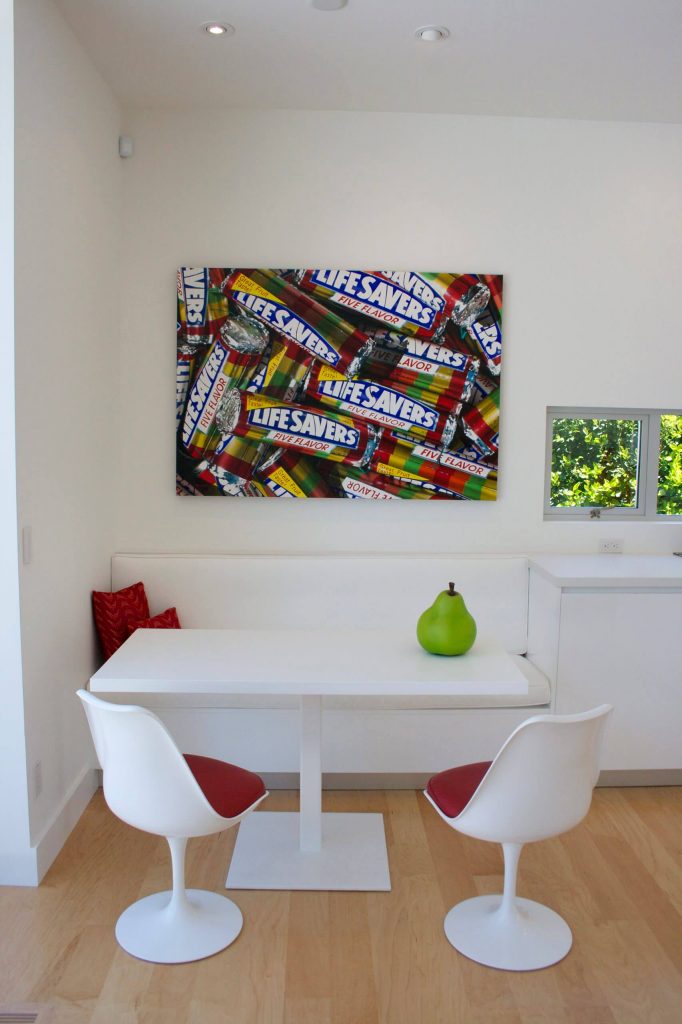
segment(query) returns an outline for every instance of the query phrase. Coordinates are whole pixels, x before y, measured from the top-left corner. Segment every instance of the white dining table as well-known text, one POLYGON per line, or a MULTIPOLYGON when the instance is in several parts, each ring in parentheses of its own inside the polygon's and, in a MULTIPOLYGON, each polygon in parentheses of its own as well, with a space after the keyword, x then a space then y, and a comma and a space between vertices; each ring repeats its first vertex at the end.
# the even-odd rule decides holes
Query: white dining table
POLYGON ((479 637, 471 651, 460 657, 440 657, 426 653, 409 630, 331 629, 310 630, 144 629, 137 630, 90 679, 91 692, 143 698, 145 694, 188 695, 295 695, 300 701, 300 812, 259 812, 249 815, 240 825, 226 883, 230 889, 390 890, 390 878, 383 815, 375 813, 322 813, 322 765, 321 752, 322 699, 324 695, 445 697, 528 694, 528 682, 511 657, 490 637, 479 637))

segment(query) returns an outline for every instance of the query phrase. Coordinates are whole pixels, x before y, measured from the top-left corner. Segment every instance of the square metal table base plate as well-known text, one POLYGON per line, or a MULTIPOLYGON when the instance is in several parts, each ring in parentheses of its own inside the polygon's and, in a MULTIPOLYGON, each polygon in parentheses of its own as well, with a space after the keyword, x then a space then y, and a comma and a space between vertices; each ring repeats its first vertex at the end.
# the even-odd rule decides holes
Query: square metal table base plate
POLYGON ((226 888, 243 889, 378 891, 389 891, 391 887, 383 815, 374 813, 322 813, 322 841, 320 853, 301 852, 299 845, 299 814, 294 812, 255 812, 241 823, 226 882, 226 888))

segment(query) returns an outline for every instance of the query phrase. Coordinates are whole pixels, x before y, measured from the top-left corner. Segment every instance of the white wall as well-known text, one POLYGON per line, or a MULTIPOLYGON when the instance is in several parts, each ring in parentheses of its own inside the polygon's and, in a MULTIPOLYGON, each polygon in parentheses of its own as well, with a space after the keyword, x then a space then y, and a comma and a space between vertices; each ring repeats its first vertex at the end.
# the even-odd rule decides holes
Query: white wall
POLYGON ((51 0, 23 0, 16 4, 16 350, 18 488, 20 523, 32 532, 32 562, 21 571, 21 603, 31 840, 37 852, 38 874, 46 867, 91 792, 93 760, 84 715, 73 691, 86 683, 95 663, 90 597, 91 588, 109 588, 109 559, 114 542, 114 498, 118 486, 116 416, 118 380, 121 177, 117 145, 120 116, 118 106, 51 0), (42 764, 42 794, 35 792, 34 767, 37 761, 42 764))
POLYGON ((116 541, 118 550, 263 551, 595 551, 601 535, 624 537, 627 551, 667 552, 682 547, 681 524, 544 523, 542 519, 546 405, 680 406, 682 369, 678 300, 682 265, 681 130, 679 126, 383 114, 195 111, 184 113, 146 111, 128 115, 125 129, 135 135, 136 155, 124 166, 123 330, 120 447, 126 456, 116 541), (380 266, 505 273, 505 316, 500 495, 497 503, 357 502, 339 501, 278 502, 173 496, 175 267, 187 264, 254 266, 380 266))
MULTIPOLYGON (((13 149, 10 144, 0 147, 0 242, 0 308, 3 312, 0 330, 0 357, 3 371, 0 377, 0 431, 3 486, 0 490, 0 662, 2 668, 2 711, 0 723, 0 879, 16 883, 31 882, 33 874, 30 852, 19 611, 19 587, 17 541, 14 369, 14 242, 13 219, 14 185, 13 149)), ((6 140, 12 139, 14 125, 13 0, 0 0, 0 137, 6 140)))

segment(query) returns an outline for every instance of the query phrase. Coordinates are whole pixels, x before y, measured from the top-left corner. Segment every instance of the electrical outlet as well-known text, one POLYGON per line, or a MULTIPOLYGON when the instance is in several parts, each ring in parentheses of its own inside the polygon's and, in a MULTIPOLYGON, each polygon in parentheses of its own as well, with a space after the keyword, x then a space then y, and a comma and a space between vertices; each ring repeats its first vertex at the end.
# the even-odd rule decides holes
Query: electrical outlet
POLYGON ((42 761, 38 761, 34 764, 33 771, 33 781, 34 797, 37 798, 41 795, 43 786, 42 767, 42 761))
POLYGON ((603 539, 599 541, 599 548, 598 546, 599 553, 606 554, 623 554, 623 539, 603 539))

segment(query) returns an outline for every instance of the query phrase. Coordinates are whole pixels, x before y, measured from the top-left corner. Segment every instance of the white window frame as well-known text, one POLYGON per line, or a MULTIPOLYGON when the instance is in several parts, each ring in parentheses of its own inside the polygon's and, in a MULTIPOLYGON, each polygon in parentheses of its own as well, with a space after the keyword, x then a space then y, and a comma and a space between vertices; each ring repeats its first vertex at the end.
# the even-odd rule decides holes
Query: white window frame
POLYGON ((678 523, 682 520, 682 515, 658 513, 657 508, 661 417, 665 415, 682 416, 682 411, 678 409, 638 409, 591 407, 547 407, 544 515, 545 520, 572 520, 576 521, 613 519, 625 521, 673 522, 678 523), (631 419, 641 422, 637 484, 637 504, 633 507, 602 508, 598 506, 566 507, 555 507, 550 504, 551 490, 553 420, 564 419, 631 419))

